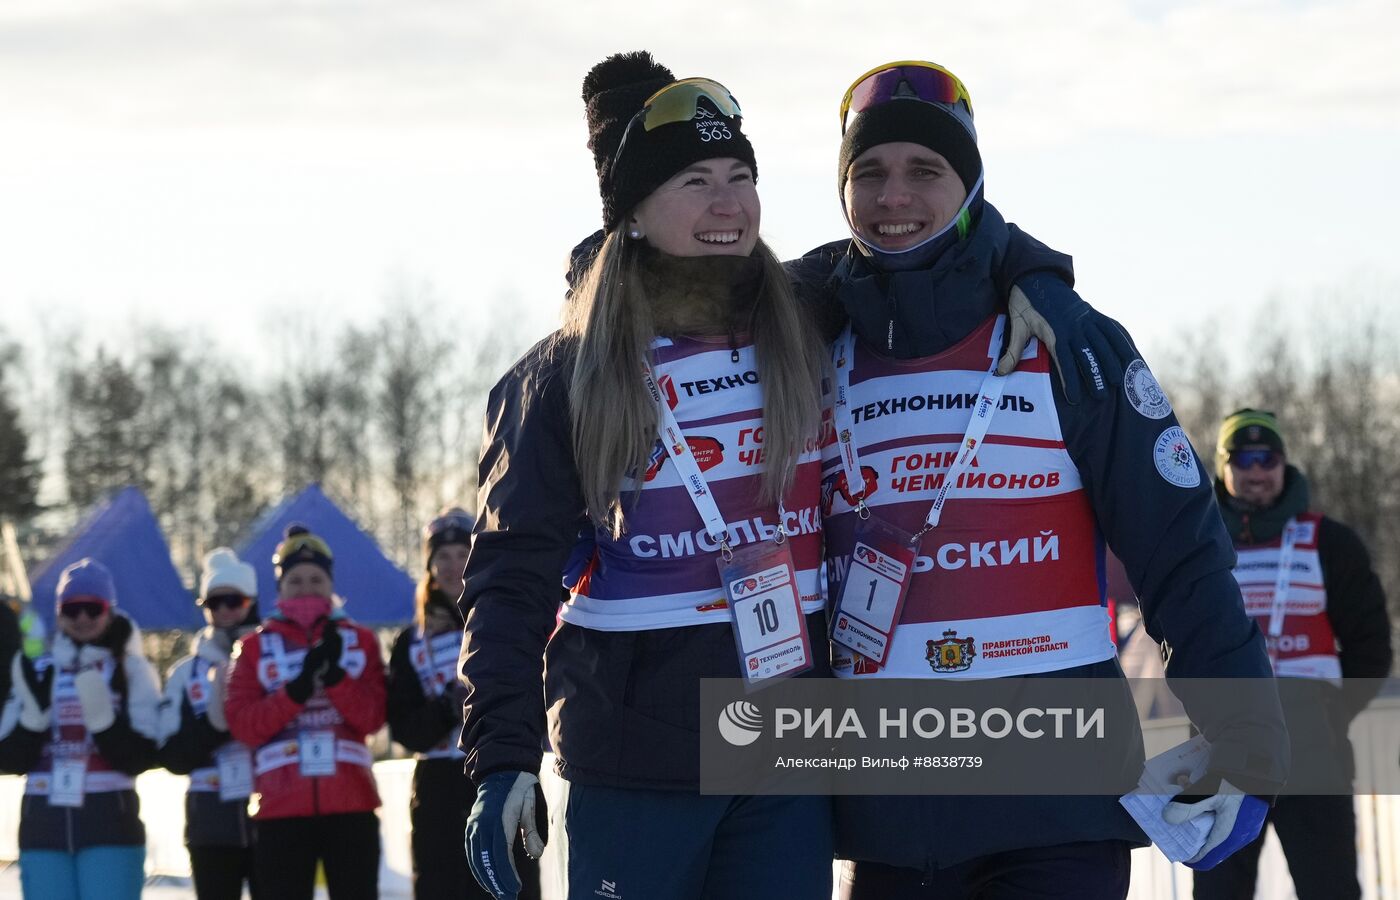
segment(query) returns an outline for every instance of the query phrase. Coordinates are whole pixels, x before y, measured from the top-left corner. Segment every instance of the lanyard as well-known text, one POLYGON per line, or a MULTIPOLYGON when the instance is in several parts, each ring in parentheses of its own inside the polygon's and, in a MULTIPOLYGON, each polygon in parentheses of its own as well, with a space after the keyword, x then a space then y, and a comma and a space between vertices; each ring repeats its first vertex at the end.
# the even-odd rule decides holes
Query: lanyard
POLYGON ((1291 562, 1297 537, 1298 525, 1296 518, 1290 517, 1283 530, 1271 612, 1268 627, 1268 636, 1277 637, 1282 634, 1286 613, 1287 597, 1291 575, 1291 562))
MULTIPOLYGON (((75 683, 77 670, 61 670, 56 663, 51 663, 54 669, 51 693, 51 736, 55 750, 65 745, 62 716, 59 709, 60 702, 81 706, 75 683), (67 677, 63 691, 59 691, 60 679, 67 677)), ((89 754, 95 746, 92 737, 86 726, 85 721, 80 717, 77 724, 82 724, 85 749, 83 756, 89 754)), ((98 669, 106 676, 105 666, 98 669)))
MULTIPOLYGON (((729 538, 729 528, 699 467, 670 406, 663 397, 650 366, 643 366, 644 381, 656 404, 658 411, 658 434, 668 454, 675 464, 689 496, 704 524, 706 533, 714 544, 718 544, 726 560, 733 556, 729 538)), ((786 513, 781 500, 778 504, 778 519, 775 542, 782 543, 786 534, 783 523, 786 513)))
MULTIPOLYGON (((995 376, 995 360, 983 379, 971 419, 962 441, 959 454, 949 469, 926 517, 922 535, 937 527, 950 490, 970 466, 988 430, 1002 397, 1007 379, 995 376)), ((834 412, 841 462, 846 475, 848 490, 855 491, 858 484, 860 492, 851 494, 857 498, 857 512, 865 519, 869 514, 864 504, 865 491, 859 456, 852 434, 853 426, 850 410, 850 374, 854 364, 855 339, 849 324, 834 348, 836 381, 836 398, 834 412)))

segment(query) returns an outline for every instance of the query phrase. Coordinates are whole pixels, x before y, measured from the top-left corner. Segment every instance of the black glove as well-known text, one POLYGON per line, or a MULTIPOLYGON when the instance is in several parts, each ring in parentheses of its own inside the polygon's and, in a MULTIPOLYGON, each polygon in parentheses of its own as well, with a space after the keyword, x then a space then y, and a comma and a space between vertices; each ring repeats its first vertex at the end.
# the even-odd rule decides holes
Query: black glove
POLYGON ((287 695, 296 703, 303 705, 308 701, 315 688, 314 670, 306 666, 297 677, 286 683, 285 688, 287 695))
POLYGON ((333 622, 328 622, 323 630, 321 641, 317 644, 315 649, 321 651, 324 667, 321 679, 323 685, 328 687, 339 683, 345 676, 345 671, 340 665, 340 661, 343 650, 343 639, 339 629, 333 622))
POLYGON ((43 711, 47 711, 50 707, 55 668, 51 665, 45 666, 42 672, 37 671, 32 659, 21 653, 19 657, 23 678, 30 693, 43 711))
POLYGON ((322 642, 308 648, 303 659, 302 668, 299 674, 285 685, 286 691, 290 698, 299 704, 305 704, 314 691, 317 675, 325 666, 325 653, 322 642))

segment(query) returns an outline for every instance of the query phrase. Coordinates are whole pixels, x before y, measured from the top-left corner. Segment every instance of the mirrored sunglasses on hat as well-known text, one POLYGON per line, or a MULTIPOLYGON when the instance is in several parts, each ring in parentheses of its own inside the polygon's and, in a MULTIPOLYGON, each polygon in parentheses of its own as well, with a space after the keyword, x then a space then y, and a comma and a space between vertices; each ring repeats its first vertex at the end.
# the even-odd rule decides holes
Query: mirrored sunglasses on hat
POLYGON ((729 118, 742 118, 741 108, 737 100, 727 88, 715 81, 704 78, 686 78, 667 85, 651 95, 629 122, 609 167, 609 180, 611 180, 630 136, 640 120, 645 131, 649 132, 663 125, 687 122, 695 118, 702 97, 708 100, 719 113, 729 118))
POLYGON ((456 513, 447 513, 432 520, 426 528, 427 537, 431 537, 451 529, 457 529, 468 532, 472 531, 473 523, 469 517, 456 513))
POLYGON ((273 558, 274 566, 284 566, 288 563, 311 558, 318 555, 328 559, 333 557, 328 546, 321 538, 309 533, 295 535, 286 539, 278 548, 273 558))
POLYGON ((972 112, 971 96, 961 81, 946 68, 927 61, 907 60, 885 64, 869 71, 857 78, 845 92, 840 107, 841 131, 844 136, 847 126, 848 116, 853 113, 859 114, 875 106, 897 99, 913 99, 931 103, 952 105, 961 99, 972 112))
POLYGON ((110 609, 110 604, 100 599, 92 598, 66 600, 60 604, 58 611, 60 616, 71 619, 76 619, 80 616, 95 620, 110 609))
POLYGON ((232 609, 240 608, 250 602, 250 598, 238 593, 230 593, 226 592, 212 595, 201 599, 200 605, 207 609, 214 611, 226 607, 232 609))
POLYGON ((1256 466, 1266 471, 1270 471, 1277 468, 1283 461, 1282 455, 1271 449, 1248 449, 1232 451, 1228 454, 1228 461, 1231 466, 1241 470, 1247 470, 1256 466))

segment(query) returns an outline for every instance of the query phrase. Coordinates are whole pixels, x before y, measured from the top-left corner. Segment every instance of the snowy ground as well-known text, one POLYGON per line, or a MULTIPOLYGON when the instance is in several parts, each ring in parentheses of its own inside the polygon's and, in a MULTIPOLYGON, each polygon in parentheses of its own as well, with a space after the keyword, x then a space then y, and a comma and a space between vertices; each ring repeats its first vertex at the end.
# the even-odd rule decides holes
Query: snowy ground
MULTIPOLYGON (((164 876, 148 879, 142 894, 143 900, 194 900, 195 894, 192 884, 189 879, 164 876)), ((21 900, 22 896, 17 864, 9 864, 0 870, 0 900, 21 900)), ((392 893, 380 891, 381 900, 406 900, 412 895, 396 892, 392 893)), ((315 900, 329 900, 326 891, 322 888, 317 891, 315 900)), ((245 890, 244 898, 249 897, 245 890)))
MULTIPOLYGON (((149 880, 142 893, 143 900, 193 900, 195 894, 191 883, 186 879, 162 877, 149 880)), ((8 864, 0 873, 0 900, 22 900, 18 865, 8 864)), ((325 892, 318 894, 318 899, 326 897, 325 892)))

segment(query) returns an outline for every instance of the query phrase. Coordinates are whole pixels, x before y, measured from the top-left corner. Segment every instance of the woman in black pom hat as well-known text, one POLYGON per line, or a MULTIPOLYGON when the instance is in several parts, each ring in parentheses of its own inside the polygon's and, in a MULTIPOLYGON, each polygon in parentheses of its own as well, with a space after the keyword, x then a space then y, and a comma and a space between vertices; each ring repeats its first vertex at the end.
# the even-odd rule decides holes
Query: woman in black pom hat
POLYGON ((467 773, 480 786, 467 831, 469 859, 479 881, 498 898, 514 897, 521 886, 509 850, 519 831, 532 856, 543 852, 546 811, 537 779, 546 720, 567 794, 555 817, 570 896, 621 898, 783 897, 805 900, 831 896, 831 805, 826 797, 716 796, 699 794, 699 680, 706 677, 768 679, 828 675, 820 583, 820 337, 799 307, 780 263, 761 240, 756 161, 735 95, 712 79, 679 79, 644 52, 611 56, 588 73, 582 88, 603 209, 604 238, 578 282, 564 328, 528 352, 493 389, 489 402, 477 520, 461 603, 467 627, 461 674, 468 690, 463 738, 467 773), (783 571, 785 580, 763 629, 735 629, 749 614, 730 587, 760 567, 783 571), (777 663, 763 660, 774 638, 794 649, 777 663), (568 592, 561 607, 560 571, 568 592))
MULTIPOLYGON (((417 589, 414 621, 396 637, 390 656, 387 679, 387 713, 390 737, 413 753, 417 761, 414 768, 411 807, 414 900, 478 900, 489 896, 476 882, 468 866, 462 835, 467 815, 475 800, 475 788, 463 771, 464 753, 457 747, 462 725, 463 689, 456 672, 462 643, 463 621, 456 602, 463 592, 463 576, 474 519, 461 508, 442 509, 425 527, 423 535, 424 570, 417 589)), ((513 858, 522 882, 521 900, 539 900, 539 864, 517 847, 513 858)))

